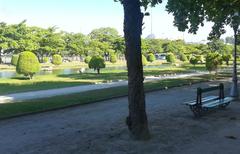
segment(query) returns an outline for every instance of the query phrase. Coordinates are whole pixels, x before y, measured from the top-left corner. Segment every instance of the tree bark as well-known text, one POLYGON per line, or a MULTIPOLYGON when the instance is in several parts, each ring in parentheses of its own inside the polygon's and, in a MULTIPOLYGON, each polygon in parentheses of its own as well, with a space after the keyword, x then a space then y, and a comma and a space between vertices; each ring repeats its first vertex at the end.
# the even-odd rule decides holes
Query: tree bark
POLYGON ((145 108, 145 98, 143 82, 144 78, 143 77, 143 71, 141 51, 141 40, 142 28, 143 14, 140 9, 140 4, 139 0, 123 0, 124 14, 124 34, 126 46, 125 56, 127 61, 128 75, 128 93, 129 111, 129 115, 127 118, 127 123, 130 133, 133 138, 138 140, 147 139, 150 137, 148 126, 148 122, 146 113, 145 108))
POLYGON ((0 47, 0 64, 2 64, 3 63, 2 58, 2 49, 0 47))

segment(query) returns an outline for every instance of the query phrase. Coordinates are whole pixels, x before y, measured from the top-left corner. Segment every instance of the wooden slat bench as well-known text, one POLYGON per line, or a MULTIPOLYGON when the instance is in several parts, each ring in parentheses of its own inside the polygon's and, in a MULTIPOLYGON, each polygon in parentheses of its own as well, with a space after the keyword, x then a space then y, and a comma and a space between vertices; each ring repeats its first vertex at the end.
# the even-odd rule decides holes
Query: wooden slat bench
POLYGON ((200 117, 204 111, 206 111, 210 109, 219 108, 225 108, 228 104, 229 106, 230 102, 234 99, 231 97, 224 97, 224 87, 223 83, 220 83, 219 86, 217 86, 206 88, 197 88, 197 96, 196 100, 191 101, 183 103, 188 106, 189 106, 191 110, 194 114, 196 117, 200 117), (205 93, 212 91, 214 91, 215 90, 219 90, 219 95, 217 96, 212 96, 202 97, 202 94, 205 93))

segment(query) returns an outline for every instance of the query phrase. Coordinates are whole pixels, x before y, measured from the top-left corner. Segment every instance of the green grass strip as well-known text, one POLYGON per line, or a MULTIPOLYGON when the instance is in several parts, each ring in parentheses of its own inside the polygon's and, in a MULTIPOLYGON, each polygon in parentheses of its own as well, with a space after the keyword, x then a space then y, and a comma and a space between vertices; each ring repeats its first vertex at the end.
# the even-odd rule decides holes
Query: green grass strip
MULTIPOLYGON (((15 103, 11 103, 3 104, 0 105, 0 119, 2 119, 19 116, 29 114, 42 112, 70 107, 86 104, 93 103, 109 99, 125 96, 127 96, 128 90, 127 86, 120 86, 122 87, 117 87, 91 91, 73 94, 60 96, 51 97, 51 98, 38 99, 34 100, 15 103)), ((151 91, 165 89, 167 86, 168 88, 180 86, 187 85, 200 82, 207 81, 211 78, 208 74, 204 76, 194 77, 189 78, 177 79, 168 79, 159 81, 149 82, 145 83, 144 87, 146 92, 150 92, 151 91)))

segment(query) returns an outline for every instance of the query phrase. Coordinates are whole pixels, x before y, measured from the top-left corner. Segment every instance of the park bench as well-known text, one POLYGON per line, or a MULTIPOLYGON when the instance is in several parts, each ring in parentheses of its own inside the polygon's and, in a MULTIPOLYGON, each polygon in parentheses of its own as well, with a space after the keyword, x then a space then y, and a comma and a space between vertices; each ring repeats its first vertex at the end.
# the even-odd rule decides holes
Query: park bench
POLYGON ((223 83, 220 83, 219 86, 210 87, 206 88, 197 88, 197 96, 196 100, 191 101, 183 103, 188 106, 189 106, 191 110, 196 117, 200 117, 204 112, 209 110, 212 109, 221 108, 225 108, 228 104, 229 106, 230 102, 234 99, 231 97, 224 97, 224 87, 223 83), (203 97, 203 93, 208 93, 206 92, 214 91, 215 90, 219 90, 219 95, 217 96, 211 96, 203 97))

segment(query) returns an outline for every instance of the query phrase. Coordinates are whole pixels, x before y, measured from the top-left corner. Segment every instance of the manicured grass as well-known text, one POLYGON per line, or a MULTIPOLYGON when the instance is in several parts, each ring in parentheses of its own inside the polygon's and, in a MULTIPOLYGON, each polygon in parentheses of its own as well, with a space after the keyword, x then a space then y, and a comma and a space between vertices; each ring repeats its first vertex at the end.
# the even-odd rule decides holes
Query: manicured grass
POLYGON ((83 80, 72 79, 70 78, 64 78, 58 77, 54 75, 44 75, 42 76, 37 76, 33 78, 35 79, 29 80, 25 78, 9 79, 1 79, 0 82, 0 94, 6 94, 13 93, 30 91, 39 90, 50 89, 66 87, 73 86, 84 85, 88 84, 92 84, 97 81, 93 80, 91 80, 91 81, 87 79, 83 80))
MULTIPOLYGON (((11 117, 28 114, 58 109, 68 107, 85 104, 92 103, 104 100, 118 97, 123 96, 127 96, 127 86, 123 86, 121 87, 117 87, 91 91, 74 94, 61 96, 57 96, 49 98, 33 100, 24 102, 15 103, 1 104, 0 107, 0 119, 4 118, 11 117)), ((187 78, 183 79, 168 79, 159 81, 149 82, 145 83, 145 90, 146 92, 156 90, 165 89, 165 86, 169 88, 179 86, 188 85, 191 83, 195 83, 204 81, 208 81, 211 77, 208 75, 203 76, 187 78)))

